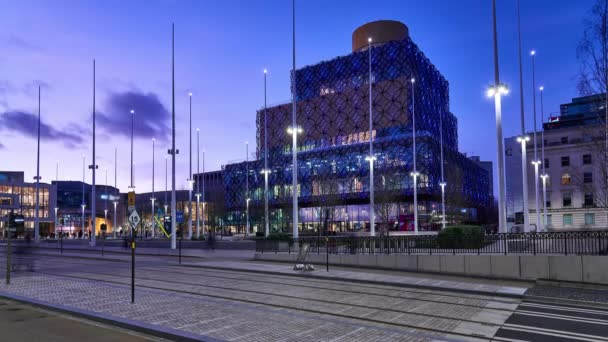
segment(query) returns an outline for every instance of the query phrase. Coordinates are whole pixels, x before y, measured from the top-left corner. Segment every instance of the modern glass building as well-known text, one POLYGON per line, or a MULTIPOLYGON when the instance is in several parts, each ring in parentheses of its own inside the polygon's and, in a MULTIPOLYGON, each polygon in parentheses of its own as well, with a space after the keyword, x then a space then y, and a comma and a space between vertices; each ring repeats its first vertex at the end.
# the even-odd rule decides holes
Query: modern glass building
MULTIPOLYGON (((374 164, 375 207, 377 230, 408 230, 413 220, 413 156, 417 157, 419 226, 423 229, 435 229, 440 226, 441 202, 441 135, 443 143, 448 221, 462 220, 463 213, 474 214, 476 208, 491 205, 491 195, 488 190, 491 180, 487 171, 458 152, 457 119, 449 110, 449 83, 411 39, 405 24, 392 21, 380 21, 366 24, 353 32, 353 52, 347 55, 296 70, 297 125, 303 130, 298 137, 298 192, 300 230, 304 233, 369 231, 370 164, 367 160, 371 138, 376 160, 374 164), (371 79, 372 85, 373 131, 369 132, 369 83, 371 79), (416 153, 412 151, 413 136, 412 117, 416 115, 416 153), (368 46, 367 37, 372 37, 374 42, 368 46), (371 76, 368 68, 371 54, 371 76)), ((263 230, 264 210, 264 161, 266 157, 271 172, 269 176, 270 231, 291 231, 292 171, 292 137, 286 130, 291 125, 292 103, 286 103, 257 111, 257 160, 227 165, 224 169, 225 203, 227 225, 243 226, 248 198, 251 224, 255 232, 263 230)))

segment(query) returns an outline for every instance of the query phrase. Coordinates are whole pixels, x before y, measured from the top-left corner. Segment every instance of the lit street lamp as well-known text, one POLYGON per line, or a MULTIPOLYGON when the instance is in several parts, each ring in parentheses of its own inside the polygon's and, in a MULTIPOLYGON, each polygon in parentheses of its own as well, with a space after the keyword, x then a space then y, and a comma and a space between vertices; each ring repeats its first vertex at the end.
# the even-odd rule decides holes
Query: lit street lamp
POLYGON ((521 143, 521 150, 522 194, 524 226, 524 232, 528 232, 530 227, 529 222, 529 200, 528 196, 527 151, 526 144, 529 139, 526 135, 525 124, 524 101, 522 61, 521 27, 520 12, 520 0, 517 0, 517 13, 518 35, 518 50, 519 72, 520 109, 521 123, 521 136, 518 141, 521 143))
POLYGON ((540 216, 540 205, 539 182, 539 166, 541 162, 538 158, 537 147, 537 130, 536 99, 535 70, 535 57, 536 53, 534 49, 530 53, 532 60, 533 86, 533 104, 534 126, 534 159, 533 163, 535 168, 535 197, 536 207, 535 205, 536 213, 536 230, 540 229, 540 225, 541 221, 540 216))
POLYGON ((265 202, 264 206, 265 224, 264 236, 268 238, 269 232, 269 212, 268 203, 269 199, 268 186, 268 174, 271 172, 268 168, 268 145, 267 110, 267 71, 268 70, 264 69, 264 169, 262 172, 264 175, 265 184, 264 193, 264 198, 265 202))
POLYGON ((372 60, 371 47, 372 39, 371 36, 368 40, 368 75, 369 97, 368 101, 369 103, 369 156, 365 159, 369 161, 370 173, 369 171, 370 181, 369 179, 370 185, 369 184, 370 194, 370 206, 369 210, 370 224, 370 236, 375 236, 375 218, 374 195, 375 197, 374 188, 374 160, 376 159, 373 150, 373 113, 372 109, 373 105, 372 96, 372 60))
POLYGON ((200 200, 200 184, 201 176, 199 167, 200 165, 199 161, 200 153, 200 131, 198 127, 197 129, 197 178, 198 176, 196 183, 197 187, 196 192, 196 226, 197 238, 200 238, 200 220, 199 216, 200 200))
POLYGON ((187 180, 189 184, 188 193, 188 239, 192 239, 192 192, 193 188, 192 165, 192 91, 188 94, 189 96, 189 169, 188 180, 187 180))
POLYGON ((415 78, 411 78, 412 104, 412 135, 413 143, 412 148, 413 170, 410 174, 413 178, 413 182, 414 212, 414 230, 415 234, 418 234, 418 214, 417 191, 417 179, 420 174, 417 171, 416 162, 417 158, 416 139, 416 135, 415 96, 414 90, 415 78))
POLYGON ((245 175, 246 181, 246 189, 245 193, 246 203, 246 226, 245 237, 247 237, 249 233, 250 226, 249 221, 249 200, 250 202, 249 193, 249 172, 248 165, 249 167, 248 160, 248 142, 245 142, 246 148, 246 171, 245 175))
POLYGON ((543 227, 546 232, 547 226, 547 210, 546 205, 547 199, 546 186, 547 178, 549 177, 546 172, 545 159, 545 153, 544 130, 544 115, 543 98, 544 86, 540 86, 539 91, 540 89, 541 111, 541 124, 542 128, 541 133, 541 152, 542 168, 542 172, 541 179, 542 177, 543 195, 543 227))
MULTIPOLYGON (((117 223, 117 205, 118 203, 116 198, 113 202, 114 206, 113 225, 112 230, 114 239, 115 237, 116 239, 117 223)), ((115 160, 114 167, 115 165, 114 176, 115 180, 114 184, 114 188, 117 189, 117 148, 115 148, 115 160)))
POLYGON ((81 203, 82 210, 82 226, 81 231, 82 235, 81 238, 84 239, 85 237, 85 208, 86 206, 85 197, 85 156, 84 154, 82 155, 83 167, 82 190, 82 205, 81 203))
POLYGON ((297 87, 296 78, 296 45, 295 41, 296 34, 295 27, 295 0, 292 0, 292 88, 292 125, 293 129, 290 133, 292 136, 292 198, 293 205, 292 218, 293 239, 297 239, 299 235, 298 222, 298 217, 299 209, 298 211, 297 174, 297 137, 298 129, 296 117, 296 91, 297 87))
POLYGON ((506 201, 505 186, 504 161, 504 151, 502 125, 502 110, 501 99, 502 95, 508 94, 508 90, 506 86, 500 83, 499 73, 498 52, 498 47, 496 21, 496 0, 492 0, 493 32, 494 67, 494 86, 487 90, 487 95, 490 97, 494 97, 495 103, 496 128, 497 134, 497 150, 499 197, 498 201, 499 209, 499 232, 507 232, 506 213, 506 209, 505 205, 506 201))
POLYGON ((151 208, 151 237, 154 238, 155 236, 155 199, 156 201, 155 194, 155 138, 153 138, 152 141, 152 187, 151 208))

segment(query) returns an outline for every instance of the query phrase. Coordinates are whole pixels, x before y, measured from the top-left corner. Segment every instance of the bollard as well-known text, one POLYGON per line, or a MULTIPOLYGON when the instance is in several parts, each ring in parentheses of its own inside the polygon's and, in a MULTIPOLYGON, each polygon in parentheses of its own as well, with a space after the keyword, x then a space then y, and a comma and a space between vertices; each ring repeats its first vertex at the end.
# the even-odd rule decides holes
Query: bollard
POLYGON ((135 238, 133 238, 131 242, 131 250, 132 250, 131 254, 132 258, 131 263, 132 268, 131 277, 131 301, 132 305, 134 303, 135 291, 135 246, 136 248, 135 242, 135 238))
POLYGON ((182 238, 180 235, 179 244, 179 251, 178 254, 179 252, 178 260, 180 261, 178 261, 181 266, 181 262, 182 248, 182 238))

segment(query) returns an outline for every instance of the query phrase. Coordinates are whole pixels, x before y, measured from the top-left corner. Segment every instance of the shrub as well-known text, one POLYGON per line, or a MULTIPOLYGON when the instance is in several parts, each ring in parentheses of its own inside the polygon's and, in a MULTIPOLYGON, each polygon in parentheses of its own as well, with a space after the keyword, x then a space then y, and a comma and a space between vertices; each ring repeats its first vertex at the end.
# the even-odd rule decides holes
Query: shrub
POLYGON ((262 231, 257 231, 255 235, 257 237, 264 237, 264 232, 262 231))
POLYGON ((484 246, 484 232, 482 228, 478 226, 468 225, 461 225, 459 226, 455 226, 449 227, 440 231, 437 237, 437 242, 440 248, 453 249, 476 249, 484 246))
POLYGON ((269 235, 267 239, 267 240, 274 241, 290 241, 292 240, 291 235, 284 233, 278 232, 280 233, 274 233, 269 235))

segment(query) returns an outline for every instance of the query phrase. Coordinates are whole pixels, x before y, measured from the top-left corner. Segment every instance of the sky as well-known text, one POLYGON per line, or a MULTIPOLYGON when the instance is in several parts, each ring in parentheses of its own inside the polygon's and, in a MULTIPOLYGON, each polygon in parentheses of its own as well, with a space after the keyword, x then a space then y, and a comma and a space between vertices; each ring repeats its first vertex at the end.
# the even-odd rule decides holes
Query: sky
MULTIPOLYGON (((114 185, 114 153, 117 148, 117 186, 125 192, 129 184, 131 113, 134 108, 134 168, 136 192, 152 190, 152 139, 156 138, 155 161, 155 190, 163 190, 165 185, 165 158, 170 144, 171 108, 171 24, 175 22, 175 92, 177 163, 176 189, 186 189, 189 170, 189 92, 192 92, 192 168, 196 172, 196 128, 200 129, 201 172, 203 168, 202 154, 205 150, 205 171, 217 170, 227 163, 246 159, 246 141, 251 155, 255 150, 255 113, 263 104, 263 69, 268 68, 268 104, 290 100, 289 73, 291 66, 291 0, 0 0, 0 153, 0 170, 24 171, 27 180, 32 180, 36 173, 36 141, 39 86, 41 90, 41 132, 40 171, 43 183, 55 180, 57 161, 60 180, 82 180, 82 155, 90 165, 92 157, 93 59, 96 64, 96 119, 97 183, 104 184, 106 168, 109 184, 114 185)), ((351 53, 351 32, 366 22, 384 19, 397 20, 407 24, 412 39, 450 83, 450 110, 459 118, 459 151, 497 163, 494 103, 483 95, 487 86, 493 83, 493 60, 491 0, 375 0, 296 0, 296 64, 298 68, 351 53)), ((579 70, 576 49, 583 32, 583 22, 594 0, 523 0, 521 9, 525 114, 527 128, 533 129, 531 48, 536 50, 536 86, 544 85, 544 109, 546 114, 559 112, 559 105, 578 95, 576 80, 579 70)), ((500 80, 510 86, 511 94, 503 99, 504 137, 518 135, 520 127, 516 0, 499 0, 497 8, 500 80)), ((538 123, 540 128, 540 104, 537 96, 538 123)), ((86 181, 91 182, 91 171, 86 171, 86 181)))

